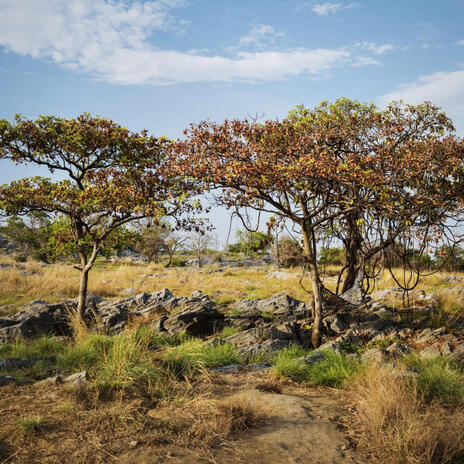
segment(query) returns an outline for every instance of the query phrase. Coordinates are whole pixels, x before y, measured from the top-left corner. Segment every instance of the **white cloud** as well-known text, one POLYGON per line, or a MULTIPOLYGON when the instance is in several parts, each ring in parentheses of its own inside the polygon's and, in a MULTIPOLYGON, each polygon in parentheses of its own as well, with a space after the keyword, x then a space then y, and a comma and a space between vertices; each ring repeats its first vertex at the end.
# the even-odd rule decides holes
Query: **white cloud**
POLYGON ((357 3, 351 3, 347 4, 339 3, 325 2, 327 3, 317 4, 312 7, 312 11, 321 16, 326 16, 331 13, 335 13, 341 10, 355 8, 361 6, 357 3))
POLYGON ((460 40, 455 43, 459 46, 464 46, 464 39, 460 40))
POLYGON ((384 53, 395 49, 396 47, 391 44, 385 44, 379 45, 375 44, 377 43, 364 41, 365 42, 362 42, 356 43, 356 46, 364 50, 367 50, 379 55, 384 54, 384 53))
MULTIPOLYGON (((227 82, 236 80, 259 81, 281 80, 294 76, 305 74, 315 76, 334 67, 361 62, 345 48, 331 49, 298 49, 271 51, 267 50, 251 51, 237 50, 233 55, 223 56, 195 50, 185 52, 159 49, 149 42, 158 31, 179 30, 185 26, 185 22, 175 20, 171 10, 184 4, 183 0, 153 0, 149 2, 140 0, 66 0, 0 0, 0 46, 9 51, 56 63, 66 68, 107 82, 119 84, 150 84, 157 85, 182 82, 214 81, 227 82)), ((257 25, 243 40, 242 44, 263 43, 264 39, 275 38, 278 34, 271 26, 257 25)))
POLYGON ((401 99, 408 103, 417 104, 426 101, 430 101, 434 104, 441 107, 453 118, 456 125, 461 131, 464 131, 464 70, 441 72, 421 76, 414 82, 401 85, 394 91, 380 97, 379 100, 382 105, 385 105, 392 101, 401 99))
POLYGON ((277 32, 273 26, 262 24, 258 24, 252 26, 251 30, 244 36, 240 38, 239 43, 240 45, 245 46, 249 45, 261 47, 269 45, 274 43, 278 38, 282 38, 284 34, 277 32))

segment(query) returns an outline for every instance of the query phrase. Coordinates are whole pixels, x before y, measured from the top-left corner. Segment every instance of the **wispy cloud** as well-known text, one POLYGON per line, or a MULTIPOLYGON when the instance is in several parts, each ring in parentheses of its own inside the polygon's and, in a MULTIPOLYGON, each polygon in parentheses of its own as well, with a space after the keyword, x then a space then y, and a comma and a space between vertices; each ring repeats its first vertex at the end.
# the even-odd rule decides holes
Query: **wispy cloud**
POLYGON ((370 51, 376 54, 380 55, 398 48, 393 45, 388 43, 388 44, 377 45, 377 43, 364 41, 365 42, 360 42, 356 43, 356 46, 364 50, 370 51))
POLYGON ((325 2, 327 3, 317 4, 312 7, 312 11, 321 16, 326 16, 332 13, 336 13, 341 10, 346 9, 350 9, 355 8, 360 6, 360 4, 352 2, 347 4, 339 3, 325 2))
POLYGON ((271 45, 275 43, 279 38, 283 38, 284 34, 279 32, 272 26, 264 24, 256 24, 258 25, 253 25, 249 32, 245 35, 241 37, 239 41, 239 45, 243 46, 247 46, 249 45, 259 47, 263 47, 271 45))
POLYGON ((459 46, 464 46, 464 39, 460 40, 459 40, 455 43, 459 46))
POLYGON ((318 76, 333 68, 343 66, 372 64, 361 60, 351 51, 344 47, 332 49, 325 48, 315 49, 299 48, 267 47, 261 46, 275 40, 280 34, 270 26, 261 24, 254 26, 249 33, 240 40, 239 47, 227 55, 214 54, 206 50, 179 51, 158 48, 153 44, 159 31, 177 31, 185 29, 185 21, 176 19, 172 10, 184 5, 184 0, 153 0, 149 2, 138 0, 50 0, 39 2, 35 0, 0 0, 0 45, 6 50, 39 59, 53 62, 65 68, 93 78, 116 84, 145 84, 158 85, 187 82, 276 81, 302 75, 318 76))
POLYGON ((395 90, 379 97, 379 103, 385 105, 394 100, 403 100, 408 103, 417 104, 426 101, 430 101, 434 104, 444 108, 455 120, 456 126, 460 128, 461 132, 464 131, 464 70, 438 72, 421 76, 416 81, 401 85, 395 90))

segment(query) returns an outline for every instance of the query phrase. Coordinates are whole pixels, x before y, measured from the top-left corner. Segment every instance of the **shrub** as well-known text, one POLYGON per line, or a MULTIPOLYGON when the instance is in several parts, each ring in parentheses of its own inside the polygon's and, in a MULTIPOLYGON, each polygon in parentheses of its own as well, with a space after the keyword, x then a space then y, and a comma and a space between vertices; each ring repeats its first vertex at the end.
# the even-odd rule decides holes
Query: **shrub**
POLYGON ((301 357, 310 354, 298 346, 291 346, 280 351, 273 368, 274 373, 278 377, 287 377, 293 380, 315 386, 326 386, 338 388, 342 387, 346 381, 357 373, 361 365, 360 361, 356 359, 352 359, 328 350, 323 352, 324 357, 313 364, 308 364, 301 359, 301 357))

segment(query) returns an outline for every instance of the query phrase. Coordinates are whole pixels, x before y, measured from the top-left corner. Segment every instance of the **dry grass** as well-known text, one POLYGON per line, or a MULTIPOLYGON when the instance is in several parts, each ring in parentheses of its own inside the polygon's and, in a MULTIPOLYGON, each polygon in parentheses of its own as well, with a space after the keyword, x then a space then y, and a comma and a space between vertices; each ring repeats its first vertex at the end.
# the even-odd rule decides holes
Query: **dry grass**
POLYGON ((360 433, 359 443, 364 451, 384 463, 393 464, 440 464, 464 462, 464 408, 460 406, 450 409, 436 402, 427 404, 419 392, 413 378, 403 376, 392 370, 372 366, 353 382, 351 386, 355 398, 357 427, 360 433))
POLYGON ((252 404, 246 396, 237 396, 219 400, 204 399, 200 397, 189 403, 183 408, 183 415, 190 424, 188 435, 191 439, 211 445, 216 444, 221 441, 234 438, 244 432, 264 424, 269 415, 262 407, 252 404))

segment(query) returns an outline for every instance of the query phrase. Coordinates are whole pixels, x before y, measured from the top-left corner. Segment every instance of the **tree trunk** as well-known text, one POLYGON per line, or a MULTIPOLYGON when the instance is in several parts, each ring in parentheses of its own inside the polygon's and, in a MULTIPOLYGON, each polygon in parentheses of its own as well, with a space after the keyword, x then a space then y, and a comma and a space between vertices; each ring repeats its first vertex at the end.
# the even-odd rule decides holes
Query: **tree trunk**
POLYGON ((360 232, 358 223, 359 219, 359 213, 355 212, 348 217, 346 222, 347 234, 346 239, 344 240, 346 260, 347 270, 341 292, 342 293, 353 287, 359 272, 360 265, 359 261, 363 240, 362 236, 360 232))
POLYGON ((311 339, 313 348, 317 348, 321 345, 322 339, 322 304, 321 285, 317 265, 317 256, 314 242, 310 236, 310 231, 308 226, 302 228, 305 257, 306 264, 309 270, 313 294, 313 320, 312 335, 311 339))
POLYGON ((77 312, 82 319, 84 319, 85 312, 86 308, 87 294, 88 282, 88 278, 89 270, 84 269, 81 273, 79 292, 77 312))

